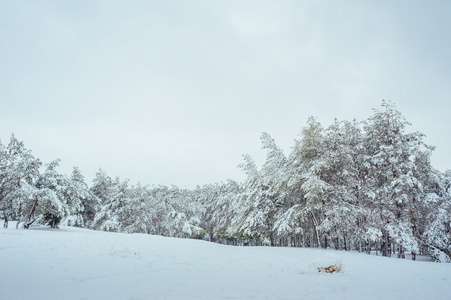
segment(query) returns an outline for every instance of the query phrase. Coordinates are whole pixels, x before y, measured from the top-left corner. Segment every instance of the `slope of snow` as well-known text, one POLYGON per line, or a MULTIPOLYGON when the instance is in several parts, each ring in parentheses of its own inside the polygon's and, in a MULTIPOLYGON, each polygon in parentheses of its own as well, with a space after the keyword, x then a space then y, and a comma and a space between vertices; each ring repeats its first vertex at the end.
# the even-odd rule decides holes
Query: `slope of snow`
POLYGON ((249 247, 234 247, 199 241, 138 234, 126 234, 108 233, 68 227, 57 229, 35 228, 30 230, 0 229, 0 299, 364 299, 451 299, 451 264, 445 264, 395 259, 341 251, 293 248, 249 247), (341 262, 343 269, 342 273, 328 274, 317 272, 317 267, 324 267, 341 262))

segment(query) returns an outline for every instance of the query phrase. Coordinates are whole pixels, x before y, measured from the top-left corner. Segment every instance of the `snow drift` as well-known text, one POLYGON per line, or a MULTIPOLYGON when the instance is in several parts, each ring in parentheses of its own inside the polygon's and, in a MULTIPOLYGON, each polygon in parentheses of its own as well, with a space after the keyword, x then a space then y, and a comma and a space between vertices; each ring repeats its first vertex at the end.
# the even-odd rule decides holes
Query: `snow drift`
POLYGON ((0 299, 331 299, 449 299, 451 292, 451 264, 443 264, 395 259, 352 252, 299 248, 243 247, 227 246, 196 240, 169 238, 151 235, 110 233, 67 227, 52 229, 40 227, 28 230, 0 228, 0 265, 2 269, 0 284, 0 299), (339 273, 318 273, 318 267, 327 267, 334 264, 339 264, 343 267, 339 273))

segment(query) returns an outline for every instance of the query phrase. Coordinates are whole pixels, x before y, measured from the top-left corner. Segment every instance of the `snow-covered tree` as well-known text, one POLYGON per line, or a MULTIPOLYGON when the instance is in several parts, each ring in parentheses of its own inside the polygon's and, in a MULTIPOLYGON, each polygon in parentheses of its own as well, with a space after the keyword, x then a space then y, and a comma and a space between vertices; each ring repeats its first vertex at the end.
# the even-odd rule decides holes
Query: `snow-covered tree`
POLYGON ((8 227, 8 206, 11 207, 11 206, 4 202, 4 197, 6 196, 4 190, 5 190, 4 185, 4 181, 7 176, 8 168, 7 169, 8 161, 8 153, 5 146, 3 144, 0 139, 0 218, 4 218, 4 228, 8 227))
POLYGON ((243 183, 233 182, 206 185, 193 190, 181 189, 175 186, 129 186, 128 181, 112 180, 101 168, 96 174, 92 187, 88 188, 79 170, 75 168, 69 179, 55 171, 58 161, 48 164, 45 173, 39 174, 40 162, 13 135, 7 148, 0 143, 0 217, 18 219, 27 227, 35 221, 55 225, 61 217, 67 216, 76 226, 89 226, 91 220, 94 229, 132 233, 136 232, 186 238, 199 238, 223 243, 264 245, 283 245, 317 247, 334 247, 338 249, 381 249, 384 255, 389 255, 392 248, 402 256, 405 249, 415 255, 429 249, 435 260, 449 261, 451 253, 451 199, 451 171, 443 174, 432 168, 430 160, 433 148, 424 143, 424 135, 418 132, 407 133, 409 124, 392 103, 383 101, 381 109, 375 109, 373 115, 363 122, 336 121, 326 129, 314 118, 310 117, 287 158, 268 133, 261 135, 262 148, 267 151, 265 163, 259 168, 248 154, 244 156, 244 161, 240 166, 248 176, 243 183))
MULTIPOLYGON (((35 215, 40 215, 40 222, 47 223, 52 227, 56 227, 60 223, 63 218, 82 210, 82 202, 79 187, 72 181, 64 175, 57 172, 56 169, 59 165, 59 159, 47 164, 45 172, 40 175, 36 182, 35 186, 38 191, 33 208, 35 215)), ((28 219, 29 221, 32 213, 30 212, 28 219)), ((30 226, 27 222, 24 226, 30 226)))
POLYGON ((129 181, 127 180, 120 182, 119 178, 115 178, 117 179, 108 187, 108 191, 111 195, 110 197, 106 197, 99 212, 95 216, 92 226, 95 229, 104 231, 117 232, 121 232, 124 227, 124 223, 129 221, 127 218, 128 214, 127 209, 127 203, 130 198, 130 192, 128 187, 129 181))
POLYGON ((22 206, 27 206, 30 197, 34 199, 35 189, 34 185, 39 175, 39 169, 42 164, 39 159, 35 158, 31 153, 31 150, 26 149, 23 142, 18 141, 13 134, 6 149, 1 150, 1 164, 0 201, 0 209, 3 213, 5 217, 5 227, 7 224, 7 218, 12 219, 20 219, 23 214, 22 206))
POLYGON ((434 260, 444 262, 451 262, 451 170, 449 170, 444 173, 440 183, 440 190, 434 193, 429 193, 426 201, 428 209, 426 216, 426 220, 425 231, 423 235, 423 243, 427 246, 431 248, 431 255, 434 260))
POLYGON ((286 158, 280 148, 276 146, 275 142, 269 134, 263 133, 261 137, 262 148, 267 150, 267 155, 265 163, 259 171, 252 158, 248 155, 244 156, 244 162, 239 166, 247 173, 247 179, 244 184, 244 192, 238 196, 235 202, 235 215, 232 224, 237 234, 266 244, 275 245, 276 235, 274 226, 278 216, 283 207, 290 199, 287 187, 287 181, 285 168, 286 164, 286 158))
POLYGON ((94 220, 96 213, 100 208, 100 199, 93 194, 86 183, 84 177, 78 168, 74 166, 70 179, 71 183, 74 187, 76 192, 76 196, 80 199, 81 203, 81 208, 72 215, 67 217, 64 224, 71 226, 84 227, 89 228, 94 220))
MULTIPOLYGON (((328 239, 339 239, 343 238, 343 244, 345 241, 345 237, 352 238, 357 238, 356 235, 363 230, 362 226, 364 215, 362 209, 359 205, 359 183, 360 165, 357 163, 362 160, 361 153, 361 134, 360 129, 357 123, 345 121, 340 122, 336 120, 333 124, 326 129, 324 139, 324 151, 320 159, 316 160, 309 173, 317 176, 317 182, 321 182, 323 188, 313 189, 313 191, 319 190, 322 202, 321 209, 323 214, 321 219, 321 223, 318 227, 324 236, 324 246, 328 247, 328 239)), ((312 189, 310 188, 305 190, 307 198, 311 197, 312 189)))
POLYGON ((155 211, 153 205, 153 200, 147 191, 147 188, 139 183, 135 186, 131 187, 129 194, 129 200, 124 204, 124 208, 122 210, 123 229, 122 232, 131 233, 145 233, 149 234, 155 232, 154 224, 153 220, 155 219, 155 211))
POLYGON ((210 207, 212 215, 211 218, 211 226, 213 234, 213 240, 223 243, 234 243, 235 239, 235 233, 232 229, 231 225, 236 213, 236 212, 233 208, 233 203, 243 191, 240 183, 228 179, 227 183, 217 186, 217 196, 216 201, 212 202, 210 207))
POLYGON ((370 157, 370 172, 371 188, 373 193, 373 200, 367 203, 374 208, 374 213, 377 212, 379 228, 384 233, 384 255, 388 255, 389 244, 392 240, 414 253, 418 253, 419 249, 417 225, 419 217, 417 213, 421 204, 421 198, 423 194, 423 186, 419 177, 417 165, 418 158, 423 156, 429 157, 432 148, 423 143, 424 135, 418 132, 410 133, 405 133, 406 126, 411 124, 395 109, 393 104, 383 101, 382 106, 383 110, 375 110, 374 115, 370 117, 365 125, 365 145, 367 153, 370 157))
POLYGON ((215 204, 219 201, 219 184, 212 184, 199 187, 199 186, 192 192, 196 200, 195 201, 202 207, 201 214, 199 217, 200 221, 200 227, 202 228, 203 238, 210 241, 214 241, 215 239, 214 235, 216 230, 216 225, 213 219, 214 214, 216 206, 215 204))
POLYGON ((201 218, 204 211, 198 200, 191 191, 184 189, 180 189, 173 185, 168 191, 168 193, 165 198, 166 205, 168 213, 167 218, 167 231, 170 236, 179 237, 183 237, 202 238, 203 230, 200 226, 201 224, 201 218))
POLYGON ((300 139, 295 141, 295 146, 289 157, 290 171, 290 176, 289 185, 297 197, 296 203, 290 212, 290 215, 298 219, 300 223, 303 223, 304 230, 304 234, 309 235, 312 245, 320 246, 320 232, 319 227, 323 210, 324 201, 323 196, 329 188, 329 184, 320 178, 319 173, 319 169, 322 163, 321 160, 324 154, 324 130, 320 123, 314 118, 310 117, 307 123, 307 127, 303 128, 300 139))
POLYGON ((92 183, 93 183, 91 188, 90 189, 93 194, 99 199, 100 199, 101 203, 102 204, 110 200, 111 197, 114 190, 114 183, 112 179, 107 175, 105 171, 100 168, 96 173, 96 177, 93 179, 92 183))

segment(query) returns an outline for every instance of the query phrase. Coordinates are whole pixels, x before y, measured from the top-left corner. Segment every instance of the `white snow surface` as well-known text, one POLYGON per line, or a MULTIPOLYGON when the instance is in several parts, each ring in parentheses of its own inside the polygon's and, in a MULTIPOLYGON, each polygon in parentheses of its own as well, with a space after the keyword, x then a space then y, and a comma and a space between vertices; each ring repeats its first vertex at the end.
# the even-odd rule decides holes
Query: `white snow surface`
POLYGON ((54 229, 45 228, 17 229, 11 225, 8 229, 0 228, 0 299, 398 299, 451 299, 451 264, 396 259, 352 252, 298 248, 252 247, 227 246, 196 240, 170 238, 150 235, 109 233, 69 227, 54 229), (342 273, 327 274, 317 272, 317 267, 326 267, 332 264, 343 264, 342 273))

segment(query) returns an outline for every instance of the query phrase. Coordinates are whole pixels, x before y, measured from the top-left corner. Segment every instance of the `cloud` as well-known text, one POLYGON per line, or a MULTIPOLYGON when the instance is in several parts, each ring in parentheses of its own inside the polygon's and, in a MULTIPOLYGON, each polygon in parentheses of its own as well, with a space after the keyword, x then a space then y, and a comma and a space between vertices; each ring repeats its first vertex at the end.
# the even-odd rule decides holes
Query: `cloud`
POLYGON ((62 158, 62 167, 80 166, 88 178, 100 166, 110 173, 145 183, 191 185, 215 182, 229 178, 241 178, 242 173, 236 166, 241 160, 241 154, 250 153, 258 163, 265 158, 258 139, 262 131, 269 132, 287 154, 309 115, 317 116, 325 127, 335 119, 361 120, 371 115, 371 108, 379 105, 382 98, 393 100, 412 123, 438 146, 432 160, 441 168, 450 168, 449 143, 443 137, 451 130, 445 113, 449 108, 451 61, 446 51, 451 45, 445 37, 449 30, 449 18, 434 5, 416 5, 405 15, 402 4, 354 2, 242 1, 218 1, 136 2, 132 6, 119 1, 94 1, 83 7, 66 2, 51 1, 46 3, 30 2, 25 6, 0 1, 0 119, 0 136, 4 142, 12 132, 45 161, 62 158), (421 17, 425 30, 416 20, 421 17))
POLYGON ((241 35, 248 38, 253 37, 257 37, 276 34, 280 31, 282 26, 281 21, 278 16, 274 15, 274 11, 271 11, 271 7, 263 7, 259 5, 254 5, 256 6, 245 7, 238 10, 232 11, 230 17, 229 21, 232 27, 241 35))

